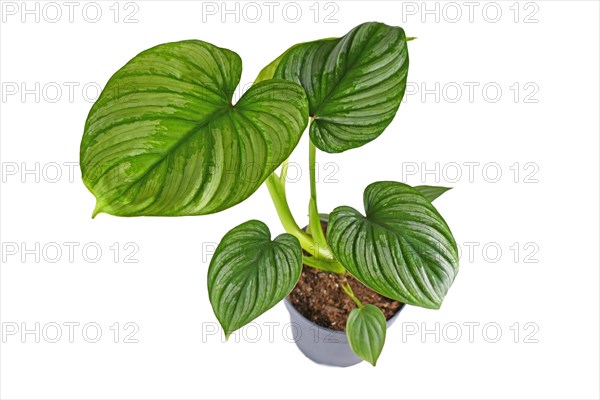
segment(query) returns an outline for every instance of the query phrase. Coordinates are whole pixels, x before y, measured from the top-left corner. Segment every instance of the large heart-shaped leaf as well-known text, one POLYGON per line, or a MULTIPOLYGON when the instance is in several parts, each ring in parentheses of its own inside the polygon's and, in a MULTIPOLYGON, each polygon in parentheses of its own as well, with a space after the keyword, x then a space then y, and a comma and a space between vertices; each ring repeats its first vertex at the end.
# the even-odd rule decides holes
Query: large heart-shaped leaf
POLYGON ((302 252, 298 239, 287 233, 282 234, 272 240, 268 227, 260 221, 251 220, 234 228, 223 237, 214 254, 208 270, 208 288, 210 301, 216 316, 227 336, 271 308, 289 294, 299 279, 302 268, 302 252))
POLYGON ((372 22, 360 25, 341 38, 320 40, 296 45, 288 50, 265 68, 259 76, 258 81, 271 76, 293 81, 302 85, 306 91, 309 102, 309 113, 314 118, 310 127, 310 138, 319 149, 331 153, 335 153, 362 146, 378 137, 393 119, 398 109, 405 91, 408 68, 408 54, 405 34, 402 28, 372 22))
POLYGON ((252 87, 232 106, 232 97, 241 76, 241 61, 237 53, 201 41, 192 40, 159 45, 140 53, 112 76, 88 115, 80 153, 83 181, 98 200, 95 211, 124 216, 153 215, 193 215, 213 213, 230 207, 249 197, 260 185, 290 154, 299 140, 308 120, 307 100, 303 89, 295 83, 282 80, 267 80, 252 87))
POLYGON ((444 220, 431 203, 417 190, 405 184, 396 182, 377 182, 368 186, 364 192, 364 202, 366 217, 351 207, 344 206, 336 208, 330 215, 327 233, 329 243, 336 257, 347 270, 364 284, 385 296, 406 303, 429 308, 439 308, 458 271, 458 250, 451 231, 444 220))
POLYGON ((386 334, 386 320, 382 311, 376 306, 367 303, 367 305, 353 309, 348 318, 346 328, 346 333, 349 344, 354 353, 363 359, 375 366, 384 346, 386 334))

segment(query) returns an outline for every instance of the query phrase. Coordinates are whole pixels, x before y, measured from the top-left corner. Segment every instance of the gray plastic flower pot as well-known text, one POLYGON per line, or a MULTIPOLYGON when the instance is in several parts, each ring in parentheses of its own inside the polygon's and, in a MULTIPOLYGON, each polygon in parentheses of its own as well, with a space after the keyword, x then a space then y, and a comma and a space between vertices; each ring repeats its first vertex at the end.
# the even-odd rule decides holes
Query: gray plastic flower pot
MULTIPOLYGON (((363 360, 354 354, 349 345, 345 331, 332 330, 318 325, 309 320, 297 311, 286 297, 284 303, 290 314, 294 341, 298 347, 306 357, 317 363, 331 366, 346 367, 354 365, 359 363, 363 360)), ((397 313, 387 321, 387 327, 389 328, 397 318, 404 307, 403 303, 397 313)))

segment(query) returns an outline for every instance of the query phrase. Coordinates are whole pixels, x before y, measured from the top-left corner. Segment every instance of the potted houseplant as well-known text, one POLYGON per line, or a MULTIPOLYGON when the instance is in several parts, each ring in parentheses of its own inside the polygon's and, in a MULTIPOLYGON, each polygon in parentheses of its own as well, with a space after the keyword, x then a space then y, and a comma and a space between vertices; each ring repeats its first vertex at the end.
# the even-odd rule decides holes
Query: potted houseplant
POLYGON ((326 216, 318 213, 315 171, 316 149, 335 154, 360 147, 376 139, 395 117, 405 90, 408 68, 407 38, 402 28, 373 22, 359 25, 342 37, 303 43, 291 47, 262 70, 251 88, 233 106, 231 97, 240 80, 242 63, 237 53, 197 40, 161 44, 138 54, 112 76, 88 115, 79 153, 83 181, 97 199, 94 215, 102 212, 118 216, 188 216, 216 213, 244 201, 265 182, 286 233, 273 238, 268 227, 258 220, 249 220, 230 230, 219 243, 208 269, 208 288, 211 305, 227 337, 284 299, 294 321, 302 324, 321 321, 318 308, 329 301, 302 303, 303 295, 315 285, 332 284, 334 296, 341 297, 341 315, 329 319, 328 329, 348 339, 335 349, 322 339, 297 343, 309 357, 329 365, 351 365, 364 358, 375 366, 384 344, 386 327, 404 304, 438 309, 458 271, 458 251, 451 231, 431 202, 448 188, 416 187, 389 181, 372 183, 364 191, 365 214, 343 204, 326 216), (301 229, 288 206, 285 185, 288 159, 308 125, 310 138, 309 159, 310 183, 307 229, 301 229))

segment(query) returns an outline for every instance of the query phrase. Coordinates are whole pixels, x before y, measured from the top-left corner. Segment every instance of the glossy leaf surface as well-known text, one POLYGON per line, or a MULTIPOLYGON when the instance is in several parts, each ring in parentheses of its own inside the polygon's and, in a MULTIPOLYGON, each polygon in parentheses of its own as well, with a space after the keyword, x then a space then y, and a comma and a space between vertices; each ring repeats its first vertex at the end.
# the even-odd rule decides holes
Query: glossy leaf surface
POLYGON ((259 80, 271 76, 299 83, 306 91, 309 102, 309 113, 314 119, 310 127, 310 138, 319 149, 331 153, 335 153, 362 146, 378 137, 390 123, 396 114, 405 91, 408 69, 408 54, 405 34, 402 28, 389 26, 381 23, 370 22, 358 26, 341 38, 319 40, 295 45, 266 67, 259 76, 259 80))
POLYGON ((140 53, 112 76, 88 115, 80 152, 80 161, 84 183, 96 197, 97 203, 94 215, 100 212, 123 216, 156 215, 171 216, 209 214, 229 208, 250 196, 260 185, 292 152, 307 124, 307 100, 303 89, 297 84, 282 80, 265 81, 251 87, 236 104, 232 106, 232 97, 240 79, 242 65, 238 54, 201 41, 191 40, 160 45, 140 53))
POLYGON ((356 308, 352 310, 348 318, 346 328, 346 334, 351 348, 356 355, 375 366, 384 346, 386 334, 386 320, 382 311, 374 305, 368 304, 360 308, 356 308))
POLYGON ((365 216, 353 208, 345 206, 336 208, 330 215, 327 236, 328 241, 337 259, 347 270, 364 284, 383 295, 401 302, 434 309, 439 308, 458 271, 458 250, 452 234, 446 223, 431 203, 416 189, 400 182, 375 182, 367 187, 364 192, 365 216))
POLYGON ((289 294, 299 279, 302 268, 302 253, 298 239, 287 233, 280 235, 273 240, 267 226, 260 221, 251 220, 236 227, 227 233, 220 242, 210 263, 208 274, 208 288, 210 301, 216 316, 227 336, 234 331, 245 325, 271 308, 289 294))

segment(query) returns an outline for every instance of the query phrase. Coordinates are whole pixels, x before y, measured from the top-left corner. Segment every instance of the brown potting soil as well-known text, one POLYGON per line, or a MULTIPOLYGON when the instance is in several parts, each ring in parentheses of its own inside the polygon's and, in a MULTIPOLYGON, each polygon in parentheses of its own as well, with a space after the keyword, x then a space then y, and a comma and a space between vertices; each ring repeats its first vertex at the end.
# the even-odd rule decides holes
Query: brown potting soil
MULTIPOLYGON (((364 304, 374 304, 382 310, 387 320, 396 314, 402 306, 400 302, 387 298, 368 288, 349 274, 341 275, 326 272, 304 265, 301 276, 297 284, 288 297, 292 305, 305 317, 320 326, 334 330, 345 330, 347 318, 356 305, 352 299, 343 291, 342 285, 348 283, 356 297, 364 304)), ((326 232, 327 224, 322 221, 322 229, 326 232)))
POLYGON ((341 286, 345 283, 349 284, 357 298, 364 304, 374 304, 382 310, 387 320, 396 314, 403 304, 383 296, 373 291, 348 274, 340 275, 317 270, 303 265, 303 270, 299 281, 288 297, 292 305, 304 316, 311 321, 326 328, 344 331, 349 314, 356 306, 352 299, 344 292, 341 286))

